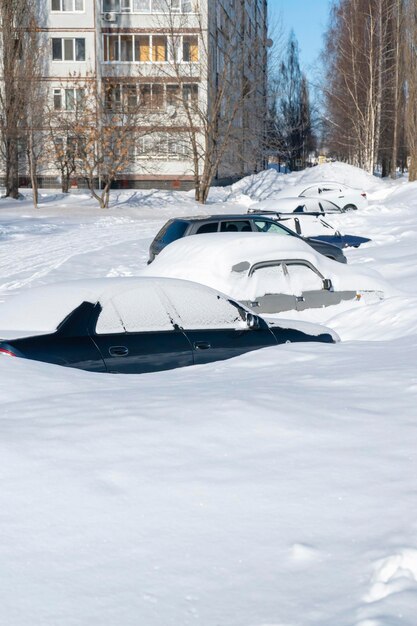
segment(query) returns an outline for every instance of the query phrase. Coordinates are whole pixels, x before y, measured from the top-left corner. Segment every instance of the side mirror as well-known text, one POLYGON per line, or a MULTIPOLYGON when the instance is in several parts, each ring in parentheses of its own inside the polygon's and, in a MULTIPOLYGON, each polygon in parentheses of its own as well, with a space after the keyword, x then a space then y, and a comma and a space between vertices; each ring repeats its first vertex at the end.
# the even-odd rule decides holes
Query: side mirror
POLYGON ((323 281, 323 289, 329 291, 333 291, 333 287, 331 279, 325 278, 323 281))
POLYGON ((246 323, 249 329, 252 330, 256 330, 260 328, 260 322, 259 317, 253 314, 249 313, 247 313, 246 318, 246 323))

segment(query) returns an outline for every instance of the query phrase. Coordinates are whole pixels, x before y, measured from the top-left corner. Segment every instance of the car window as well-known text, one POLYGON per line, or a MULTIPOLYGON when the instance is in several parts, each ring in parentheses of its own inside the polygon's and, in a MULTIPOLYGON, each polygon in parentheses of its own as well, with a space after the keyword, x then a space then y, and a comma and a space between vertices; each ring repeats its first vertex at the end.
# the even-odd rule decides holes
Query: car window
POLYGON ((220 227, 221 232, 251 232, 252 228, 249 220, 237 220, 235 221, 229 220, 227 221, 222 221, 220 227))
POLYGON ((309 194, 314 195, 318 195, 316 194, 320 193, 320 190, 316 184, 315 186, 311 186, 305 189, 299 194, 301 198, 303 196, 308 196, 309 194))
POLYGON ((251 290, 257 297, 261 297, 267 294, 277 294, 281 293, 286 294, 291 294, 292 291, 287 270, 285 264, 281 263, 273 264, 275 265, 254 267, 250 273, 251 290))
POLYGON ((321 211, 326 212, 342 212, 342 210, 339 206, 328 200, 322 199, 321 199, 319 205, 320 203, 320 207, 321 211))
POLYGON ((227 299, 219 295, 214 291, 201 285, 189 283, 184 283, 180 286, 172 284, 164 284, 162 288, 173 308, 176 317, 178 317, 181 325, 185 330, 192 330, 208 328, 215 329, 225 329, 230 328, 241 329, 246 327, 236 307, 231 304, 227 299))
POLYGON ((303 264, 287 264, 286 267, 288 274, 291 291, 294 295, 300 295, 305 291, 319 290, 323 289, 323 281, 321 277, 309 267, 303 264))
POLYGON ((209 222, 211 223, 206 223, 201 226, 196 230, 196 234, 201 234, 217 232, 218 228, 218 222, 209 222))
POLYGON ((187 221, 179 220, 175 220, 172 222, 167 224, 157 235, 156 240, 159 240, 163 242, 167 245, 180 238, 184 235, 189 223, 187 221))
POLYGON ((274 223, 270 221, 262 220, 254 220, 255 225, 258 231, 263 232, 275 233, 283 235, 292 235, 287 230, 283 228, 278 224, 274 223))
POLYGON ((330 193, 339 192, 341 191, 340 187, 329 185, 324 185, 319 188, 319 191, 322 193, 330 193))
POLYGON ((129 332, 162 331, 173 330, 174 326, 166 307, 156 288, 151 285, 143 285, 139 288, 131 289, 118 294, 102 304, 102 311, 99 316, 96 327, 96 334, 103 334, 129 332))

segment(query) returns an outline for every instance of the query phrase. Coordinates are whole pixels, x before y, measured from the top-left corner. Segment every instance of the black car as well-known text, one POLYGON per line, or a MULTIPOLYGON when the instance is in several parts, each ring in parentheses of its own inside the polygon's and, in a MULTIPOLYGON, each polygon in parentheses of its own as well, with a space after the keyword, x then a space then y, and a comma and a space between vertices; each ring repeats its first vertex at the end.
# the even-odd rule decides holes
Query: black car
POLYGON ((296 322, 281 320, 277 323, 269 323, 219 292, 199 284, 175 279, 141 278, 102 279, 90 281, 76 281, 29 290, 0 305, 0 355, 20 357, 97 372, 130 373, 144 373, 227 359, 249 351, 284 343, 299 342, 315 342, 334 343, 339 338, 326 327, 304 324, 299 329, 296 322))
POLYGON ((318 252, 331 259, 345 264, 347 260, 340 247, 314 238, 301 236, 277 221, 266 217, 254 214, 232 215, 223 215, 201 216, 170 219, 157 234, 150 246, 148 264, 152 262, 157 254, 167 245, 178 239, 191 235, 220 232, 265 232, 296 237, 307 243, 318 252))

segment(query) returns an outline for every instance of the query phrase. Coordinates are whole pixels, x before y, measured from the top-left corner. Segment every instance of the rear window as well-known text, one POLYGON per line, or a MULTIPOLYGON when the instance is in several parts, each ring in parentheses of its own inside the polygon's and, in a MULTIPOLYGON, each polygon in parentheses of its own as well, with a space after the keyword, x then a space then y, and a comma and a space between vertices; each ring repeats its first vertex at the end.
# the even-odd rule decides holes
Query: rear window
POLYGON ((221 222, 221 232, 248 232, 252 231, 251 223, 246 220, 230 220, 221 222))
POLYGON ((196 230, 196 234, 201 234, 217 232, 218 228, 218 222, 212 222, 210 223, 206 223, 201 226, 196 230))
POLYGON ((180 220, 176 220, 166 224, 157 235, 156 240, 164 242, 166 244, 172 243, 174 241, 183 237, 189 223, 186 221, 180 220))

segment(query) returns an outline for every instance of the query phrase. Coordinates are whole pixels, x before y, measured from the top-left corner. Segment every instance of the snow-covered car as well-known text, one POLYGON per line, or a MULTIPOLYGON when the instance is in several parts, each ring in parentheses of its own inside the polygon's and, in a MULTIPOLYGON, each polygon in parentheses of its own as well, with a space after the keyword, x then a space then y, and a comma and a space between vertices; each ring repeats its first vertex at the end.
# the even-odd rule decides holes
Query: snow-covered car
POLYGON ((173 218, 168 221, 157 234, 150 244, 148 264, 152 262, 163 248, 179 238, 216 232, 220 234, 228 232, 253 232, 274 233, 278 236, 290 236, 298 238, 304 241, 318 252, 332 259, 345 264, 347 259, 341 251, 341 247, 328 241, 320 240, 313 238, 303 237, 296 231, 277 221, 272 220, 268 217, 249 214, 221 214, 219 215, 193 216, 189 217, 173 218))
POLYGON ((328 199, 319 197, 277 196, 258 202, 249 208, 263 211, 267 210, 282 213, 307 213, 317 215, 322 215, 330 213, 335 213, 340 214, 346 212, 343 207, 328 199))
POLYGON ((317 253, 302 241, 291 237, 282 237, 278 248, 275 235, 255 233, 233 234, 226 233, 221 238, 211 234, 181 239, 166 247, 158 256, 153 263, 143 270, 144 275, 175 277, 196 281, 228 293, 234 298, 244 303, 255 312, 266 313, 277 313, 289 310, 300 310, 334 305, 344 301, 378 301, 384 297, 384 290, 389 286, 377 273, 362 267, 352 267, 337 263, 317 253))
POLYGON ((281 213, 271 210, 265 210, 254 208, 248 208, 248 214, 267 217, 276 221, 293 231, 304 238, 312 238, 316 241, 320 241, 332 244, 341 248, 352 247, 358 248, 361 245, 370 241, 371 239, 359 236, 342 234, 340 230, 335 228, 326 220, 321 216, 317 214, 303 213, 281 213))
POLYGON ((300 342, 316 342, 333 343, 339 339, 334 332, 322 326, 281 320, 277 323, 269 323, 229 297, 203 285, 180 280, 139 277, 72 281, 28 290, 0 304, 0 356, 15 356, 97 372, 138 373, 157 371, 227 359, 246 352, 283 343, 300 342))
POLYGON ((317 181, 319 182, 301 183, 296 185, 286 186, 284 190, 279 194, 274 194, 274 198, 295 196, 300 197, 319 197, 330 201, 334 203, 344 211, 350 210, 361 209, 368 205, 367 196, 366 192, 335 181, 317 181))

